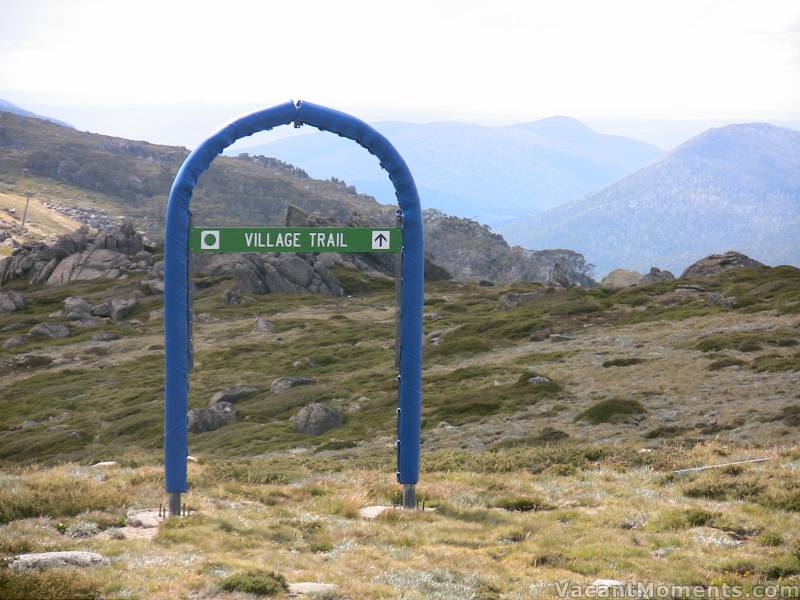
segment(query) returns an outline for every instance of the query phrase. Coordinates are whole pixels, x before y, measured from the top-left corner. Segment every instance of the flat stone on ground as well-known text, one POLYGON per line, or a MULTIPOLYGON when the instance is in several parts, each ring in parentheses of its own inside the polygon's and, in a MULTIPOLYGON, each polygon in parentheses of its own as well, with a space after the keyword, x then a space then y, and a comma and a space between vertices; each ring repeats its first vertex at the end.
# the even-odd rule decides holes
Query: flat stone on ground
POLYGON ((385 512, 395 509, 391 506, 375 505, 373 506, 369 506, 363 507, 359 510, 359 514, 361 518, 369 520, 373 520, 377 518, 385 512))
POLYGON ((148 528, 157 528, 164 519, 164 517, 159 517, 158 513, 159 513, 158 509, 152 508, 148 508, 146 509, 132 509, 127 512, 126 519, 129 525, 133 527, 148 528))
POLYGON ((12 559, 10 566, 15 569, 40 569, 70 567, 85 567, 107 565, 110 561, 105 557, 97 553, 84 551, 58 551, 54 552, 32 553, 18 555, 12 559))
POLYGON ((292 583, 288 584, 289 592, 289 596, 294 598, 309 595, 313 596, 318 595, 335 593, 338 590, 338 586, 334 584, 321 583, 315 582, 300 582, 298 583, 292 583))

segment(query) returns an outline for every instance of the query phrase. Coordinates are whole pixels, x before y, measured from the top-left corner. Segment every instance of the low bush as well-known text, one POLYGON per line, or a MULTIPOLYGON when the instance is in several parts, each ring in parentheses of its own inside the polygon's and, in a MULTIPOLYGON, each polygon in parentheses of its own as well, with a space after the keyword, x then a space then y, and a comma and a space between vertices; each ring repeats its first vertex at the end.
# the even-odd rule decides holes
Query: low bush
POLYGON ((595 404, 591 407, 579 414, 575 419, 577 421, 584 420, 589 422, 594 425, 605 423, 617 423, 646 412, 646 410, 642 404, 635 400, 627 399, 609 399, 595 404))
POLYGON ((268 596, 274 596, 282 593, 288 590, 288 586, 285 578, 281 575, 271 571, 256 569, 241 572, 228 577, 222 581, 221 586, 224 591, 233 592, 240 592, 268 596))

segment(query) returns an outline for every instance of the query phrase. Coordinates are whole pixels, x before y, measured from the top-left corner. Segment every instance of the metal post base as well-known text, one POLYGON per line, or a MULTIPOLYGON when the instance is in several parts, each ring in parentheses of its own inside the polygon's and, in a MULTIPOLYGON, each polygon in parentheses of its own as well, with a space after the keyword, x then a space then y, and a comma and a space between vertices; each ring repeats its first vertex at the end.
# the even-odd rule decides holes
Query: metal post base
POLYGON ((169 495, 169 516, 181 516, 181 492, 170 492, 169 495))
POLYGON ((415 484, 403 484, 403 509, 416 509, 416 501, 415 484))

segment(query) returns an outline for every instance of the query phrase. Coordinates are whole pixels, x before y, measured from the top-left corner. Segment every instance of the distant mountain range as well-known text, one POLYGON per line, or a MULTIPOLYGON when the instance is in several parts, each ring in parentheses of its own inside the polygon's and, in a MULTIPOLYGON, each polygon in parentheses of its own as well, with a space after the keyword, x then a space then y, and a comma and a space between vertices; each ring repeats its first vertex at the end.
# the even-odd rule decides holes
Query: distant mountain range
MULTIPOLYGON (((424 208, 435 208, 454 215, 473 218, 492 226, 554 207, 594 190, 659 158, 664 153, 659 148, 630 138, 600 134, 575 119, 558 116, 542 120, 505 127, 489 127, 466 123, 440 122, 423 124, 384 122, 374 124, 400 151, 414 174, 424 208)), ((314 132, 243 149, 251 154, 280 158, 302 168, 315 178, 337 177, 386 204, 395 201, 392 186, 376 161, 353 142, 328 133, 314 132)))
POLYGON ((684 143, 658 161, 584 198, 499 228, 509 241, 530 248, 567 247, 585 255, 600 275, 619 266, 643 271, 653 266, 679 271, 699 256, 735 249, 768 264, 800 264, 800 132, 767 124, 751 123, 712 129, 684 143))
POLYGON ((0 111, 43 120, 67 127, 73 127, 70 125, 60 120, 38 114, 20 107, 6 100, 0 99, 0 111))

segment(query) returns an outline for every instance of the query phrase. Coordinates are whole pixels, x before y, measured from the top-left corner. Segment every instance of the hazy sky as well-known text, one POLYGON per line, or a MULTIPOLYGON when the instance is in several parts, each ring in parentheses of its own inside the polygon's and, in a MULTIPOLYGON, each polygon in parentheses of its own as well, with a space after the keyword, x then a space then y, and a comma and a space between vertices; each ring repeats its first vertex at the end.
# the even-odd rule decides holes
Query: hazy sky
POLYGON ((800 112, 800 3, 796 0, 671 0, 433 1, 324 1, 284 2, 136 0, 0 0, 0 90, 35 92, 43 102, 106 103, 165 103, 190 101, 271 105, 294 97, 348 109, 365 107, 447 114, 457 118, 533 118, 557 113, 601 117, 686 118, 761 118, 796 117, 800 112))

